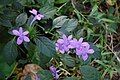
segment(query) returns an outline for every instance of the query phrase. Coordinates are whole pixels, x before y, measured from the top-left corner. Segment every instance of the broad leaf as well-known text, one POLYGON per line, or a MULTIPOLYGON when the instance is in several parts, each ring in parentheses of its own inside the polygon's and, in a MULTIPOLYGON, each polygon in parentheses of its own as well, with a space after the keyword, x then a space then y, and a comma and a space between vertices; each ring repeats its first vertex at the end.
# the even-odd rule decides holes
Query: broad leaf
POLYGON ((4 5, 11 4, 16 1, 14 0, 0 0, 0 5, 4 5))
POLYGON ((67 16, 62 16, 55 18, 53 21, 53 28, 58 28, 62 27, 66 20, 67 16))
POLYGON ((44 64, 47 64, 51 59, 51 58, 43 54, 39 54, 39 60, 40 58, 39 65, 44 68, 46 65, 44 64))
POLYGON ((65 21, 67 21, 66 25, 65 23, 63 27, 62 26, 60 30, 61 32, 65 30, 69 32, 73 30, 77 27, 78 22, 77 19, 70 19, 65 21))
POLYGON ((85 66, 80 67, 80 72, 81 72, 83 76, 83 80, 99 80, 100 79, 99 75, 100 77, 100 74, 97 69, 91 66, 89 66, 85 65, 85 66))
POLYGON ((75 61, 70 55, 64 54, 61 56, 61 61, 62 59, 63 63, 69 67, 74 67, 75 65, 75 61))
POLYGON ((48 19, 53 17, 56 12, 56 8, 55 8, 51 6, 46 6, 42 8, 38 11, 41 13, 45 16, 44 19, 48 19))
POLYGON ((10 21, 11 20, 0 19, 0 25, 7 27, 12 27, 12 25, 10 21))
POLYGON ((53 28, 60 28, 59 31, 64 33, 69 32, 73 30, 77 27, 78 23, 78 20, 76 19, 67 19, 67 16, 62 16, 55 18, 53 21, 53 28))
POLYGON ((18 54, 17 49, 17 47, 14 41, 14 40, 10 41, 5 45, 3 52, 6 62, 10 65, 14 63, 16 59, 18 54))
POLYGON ((42 3, 43 6, 54 6, 54 4, 55 0, 35 0, 39 3, 42 3))
POLYGON ((25 25, 25 23, 27 20, 27 14, 25 13, 21 13, 21 14, 17 16, 16 21, 16 25, 18 26, 22 26, 24 23, 25 25))
POLYGON ((42 70, 38 72, 40 76, 40 79, 43 80, 53 80, 53 76, 50 71, 46 70, 42 70))
POLYGON ((38 51, 43 54, 49 57, 53 57, 56 52, 55 48, 55 44, 50 40, 46 37, 39 37, 39 38, 35 40, 35 42, 37 46, 38 51))

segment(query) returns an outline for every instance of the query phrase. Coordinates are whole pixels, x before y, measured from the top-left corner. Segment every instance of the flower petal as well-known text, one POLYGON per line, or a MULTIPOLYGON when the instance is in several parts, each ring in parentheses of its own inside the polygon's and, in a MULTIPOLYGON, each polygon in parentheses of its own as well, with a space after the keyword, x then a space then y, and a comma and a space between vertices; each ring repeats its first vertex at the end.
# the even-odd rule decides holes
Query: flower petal
POLYGON ((25 42, 30 42, 30 39, 26 36, 23 37, 25 42))
POLYGON ((59 50, 62 54, 66 52, 65 51, 64 49, 60 50, 59 50))
POLYGON ((45 16, 41 14, 38 14, 38 16, 40 16, 42 18, 45 16))
POLYGON ((19 36, 19 32, 16 30, 12 30, 12 32, 14 35, 19 36))
POLYGON ((85 62, 88 58, 88 54, 86 53, 87 54, 83 54, 82 57, 85 62))
POLYGON ((31 10, 29 10, 29 12, 35 15, 37 15, 37 10, 33 9, 31 10))
POLYGON ((82 52, 78 49, 76 49, 76 55, 80 56, 81 54, 82 56, 82 52))
POLYGON ((62 37, 64 40, 67 40, 67 38, 65 34, 63 34, 62 37))
POLYGON ((82 45, 85 49, 86 47, 86 50, 89 50, 90 46, 88 43, 89 42, 83 42, 82 45))
POLYGON ((88 52, 90 54, 94 53, 94 50, 93 49, 89 49, 88 52))
POLYGON ((70 40, 70 45, 67 47, 72 48, 79 48, 76 46, 79 46, 77 39, 74 38, 73 40, 70 40))
POLYGON ((71 40, 72 39, 72 35, 70 35, 69 37, 68 35, 68 40, 71 40))
POLYGON ((79 41, 81 44, 83 42, 83 38, 80 38, 79 41))
POLYGON ((19 30, 20 36, 23 32, 23 28, 21 27, 20 26, 19 30))
POLYGON ((41 16, 37 15, 35 16, 37 20, 41 20, 41 16))
POLYGON ((26 35, 30 32, 26 31, 22 33, 24 34, 22 35, 26 35))
POLYGON ((63 42, 64 44, 64 40, 62 39, 58 39, 57 42, 58 43, 62 44, 63 42))
POLYGON ((20 45, 23 41, 24 40, 20 37, 18 37, 17 40, 17 44, 20 45))

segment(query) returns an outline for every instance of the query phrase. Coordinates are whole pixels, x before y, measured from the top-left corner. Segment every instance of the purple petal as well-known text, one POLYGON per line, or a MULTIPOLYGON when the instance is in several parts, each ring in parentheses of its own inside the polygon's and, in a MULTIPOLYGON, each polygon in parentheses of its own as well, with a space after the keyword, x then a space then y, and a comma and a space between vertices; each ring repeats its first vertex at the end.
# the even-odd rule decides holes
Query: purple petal
POLYGON ((41 16, 37 15, 35 16, 37 20, 41 20, 41 16))
POLYGON ((59 49, 56 45, 56 51, 60 50, 59 49))
POLYGON ((83 42, 83 38, 80 38, 79 41, 81 44, 83 42))
POLYGON ((20 26, 19 30, 20 36, 23 32, 23 28, 21 27, 20 26))
POLYGON ((74 39, 70 41, 70 45, 67 47, 72 48, 76 48, 78 45, 77 39, 74 38, 74 39))
POLYGON ((89 42, 83 42, 82 45, 85 49, 86 47, 86 50, 89 50, 90 46, 88 43, 89 42))
POLYGON ((76 48, 74 46, 70 45, 68 45, 68 48, 72 48, 70 49, 76 48))
POLYGON ((82 57, 85 62, 88 58, 88 54, 86 53, 87 54, 83 54, 82 57))
POLYGON ((19 32, 16 30, 12 30, 12 32, 14 35, 19 36, 19 32))
POLYGON ((40 78, 37 74, 35 77, 35 80, 40 80, 40 78))
POLYGON ((60 77, 59 76, 56 72, 55 78, 56 80, 60 77))
POLYGON ((65 51, 64 49, 60 50, 59 50, 62 54, 66 52, 65 51))
POLYGON ((40 14, 37 15, 42 18, 44 17, 44 15, 40 14))
POLYGON ((82 56, 82 52, 78 49, 76 49, 76 55, 80 56, 81 54, 82 56))
POLYGON ((68 46, 64 46, 64 49, 67 53, 69 50, 68 46))
POLYGON ((67 38, 65 34, 63 34, 62 38, 65 40, 67 40, 67 38))
POLYGON ((17 44, 19 45, 23 42, 23 38, 19 37, 17 39, 17 44))
POLYGON ((91 54, 95 52, 94 51, 93 49, 89 49, 88 52, 89 53, 91 54))
POLYGON ((71 40, 72 39, 72 35, 70 35, 69 37, 68 35, 68 40, 71 40))
POLYGON ((30 39, 26 36, 23 37, 25 42, 30 42, 30 39))
POLYGON ((30 32, 26 31, 22 33, 24 34, 22 35, 26 35, 30 32))
POLYGON ((64 44, 64 40, 62 39, 58 39, 57 42, 58 43, 62 44, 63 42, 64 44))
POLYGON ((50 71, 55 72, 56 70, 57 69, 53 66, 50 66, 50 71))
POLYGON ((29 10, 29 12, 35 15, 37 15, 37 10, 33 9, 31 10, 29 10))

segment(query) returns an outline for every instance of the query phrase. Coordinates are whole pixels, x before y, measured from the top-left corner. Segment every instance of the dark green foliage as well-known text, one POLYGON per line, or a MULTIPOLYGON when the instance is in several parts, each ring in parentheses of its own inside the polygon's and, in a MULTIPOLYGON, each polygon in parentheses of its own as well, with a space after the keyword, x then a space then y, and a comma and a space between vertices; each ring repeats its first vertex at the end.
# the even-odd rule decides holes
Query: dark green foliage
POLYGON ((3 52, 6 62, 10 65, 14 63, 16 60, 18 53, 16 44, 14 40, 12 40, 8 42, 5 46, 3 52))

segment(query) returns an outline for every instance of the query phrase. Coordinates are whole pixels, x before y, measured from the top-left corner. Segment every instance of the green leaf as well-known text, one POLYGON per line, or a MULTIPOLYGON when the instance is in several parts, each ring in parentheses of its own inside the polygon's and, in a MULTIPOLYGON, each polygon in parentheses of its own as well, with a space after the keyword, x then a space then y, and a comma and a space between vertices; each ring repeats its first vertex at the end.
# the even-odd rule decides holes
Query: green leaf
POLYGON ((100 19, 98 22, 104 21, 105 22, 114 23, 115 21, 110 19, 104 18, 100 19))
POLYGON ((67 19, 63 26, 63 27, 60 28, 60 31, 63 32, 64 32, 64 30, 68 31, 69 32, 73 30, 77 27, 78 23, 77 19, 68 19, 70 20, 67 19))
POLYGON ((1 71, 0 74, 0 80, 5 80, 5 76, 1 71))
POLYGON ((67 16, 62 16, 55 18, 53 21, 53 28, 61 28, 58 30, 64 33, 67 31, 68 32, 72 31, 73 30, 77 27, 78 23, 78 20, 76 19, 67 19, 67 16))
POLYGON ((10 21, 11 20, 0 19, 0 25, 8 27, 12 27, 12 25, 10 21))
POLYGON ((51 58, 43 54, 39 54, 38 57, 39 55, 39 63, 38 63, 43 69, 45 67, 47 63, 51 60, 51 58))
POLYGON ((91 66, 86 65, 81 67, 80 68, 80 72, 81 72, 83 76, 83 80, 99 80, 100 78, 100 74, 97 69, 91 66))
POLYGON ((43 80, 53 80, 53 77, 50 71, 46 70, 42 70, 37 73, 40 75, 40 79, 43 80))
POLYGON ((11 4, 16 1, 14 0, 0 0, 0 5, 4 5, 11 4))
POLYGON ((89 16, 94 16, 92 15, 96 14, 97 10, 98 12, 98 7, 96 3, 93 7, 91 12, 89 16))
POLYGON ((67 16, 62 16, 55 18, 53 21, 53 28, 58 28, 62 27, 66 20, 67 16))
POLYGON ((25 25, 25 23, 27 20, 27 14, 25 13, 21 13, 21 14, 17 16, 16 21, 16 25, 18 26, 22 26, 24 23, 25 25))
POLYGON ((70 55, 64 54, 61 56, 61 61, 62 59, 63 63, 69 67, 74 67, 75 65, 75 61, 70 55))
POLYGON ((80 80, 76 77, 67 77, 63 80, 80 80))
POLYGON ((56 12, 56 8, 51 6, 46 6, 42 8, 38 11, 41 13, 45 16, 44 19, 46 19, 53 18, 53 17, 56 12))
POLYGON ((70 1, 68 0, 56 0, 57 5, 59 2, 59 4, 64 3, 70 1))
MULTIPOLYGON (((10 76, 11 73, 15 65, 16 64, 12 64, 10 67, 9 65, 2 61, 0 65, 0 70, 3 74, 4 72, 4 75, 6 75, 1 78, 6 78, 4 77, 6 76, 10 76)), ((5 80, 7 79, 2 79, 4 80, 5 80)), ((0 77, 0 80, 1 80, 1 79, 0 77)))
POLYGON ((17 47, 14 41, 14 40, 10 41, 5 45, 3 52, 5 59, 8 65, 9 64, 10 65, 14 63, 16 59, 18 54, 17 47))
POLYGON ((0 80, 7 80, 3 78, 5 78, 5 76, 10 76, 10 74, 12 71, 15 65, 16 64, 13 64, 10 66, 6 63, 5 58, 2 53, 1 55, 0 53, 0 80))
POLYGON ((43 6, 54 6, 54 4, 55 0, 37 0, 38 4, 39 2, 42 3, 43 6))
POLYGON ((47 56, 52 58, 56 52, 55 48, 55 44, 50 40, 46 37, 39 37, 39 38, 35 40, 35 42, 37 46, 38 51, 43 54, 47 56))

